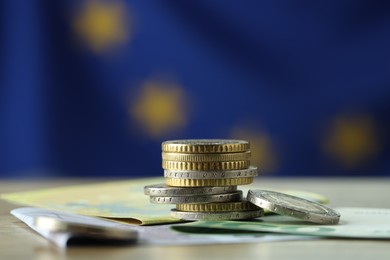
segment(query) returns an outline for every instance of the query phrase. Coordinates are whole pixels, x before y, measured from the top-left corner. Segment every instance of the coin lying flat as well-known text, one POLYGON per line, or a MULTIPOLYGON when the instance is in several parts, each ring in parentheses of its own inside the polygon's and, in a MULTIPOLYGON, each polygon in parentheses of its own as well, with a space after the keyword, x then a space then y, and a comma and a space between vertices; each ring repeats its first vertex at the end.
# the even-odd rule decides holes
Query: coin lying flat
POLYGON ((261 209, 246 211, 219 212, 191 212, 179 211, 175 209, 171 209, 171 216, 178 219, 187 220, 209 220, 213 221, 218 220, 234 220, 251 219, 263 216, 263 210, 261 209))
POLYGON ((162 143, 162 152, 187 153, 227 153, 244 152, 249 149, 249 143, 243 140, 221 139, 190 139, 186 140, 174 140, 166 141, 162 143))
POLYGON ((174 153, 162 152, 162 160, 173 161, 196 162, 214 162, 227 161, 231 161, 250 160, 251 156, 251 152, 249 151, 245 151, 247 152, 233 153, 208 153, 210 154, 200 153, 197 154, 193 153, 192 154, 186 153, 174 153))
POLYGON ((152 196, 150 197, 150 201, 151 203, 162 204, 178 204, 201 203, 221 202, 225 202, 240 201, 242 198, 242 192, 241 190, 230 193, 229 193, 214 195, 191 196, 152 196))
POLYGON ((209 187, 190 187, 192 188, 184 187, 178 187, 168 186, 164 184, 156 184, 154 185, 149 185, 144 187, 144 194, 152 196, 185 196, 208 195, 229 193, 237 190, 237 186, 209 187))
POLYGON ((218 186, 231 186, 244 185, 249 184, 253 182, 253 177, 243 177, 239 178, 235 178, 215 179, 181 179, 169 178, 165 178, 166 183, 168 186, 185 187, 197 187, 218 186))
POLYGON ((256 205, 260 207, 281 215, 285 215, 297 218, 311 222, 322 224, 337 224, 340 218, 340 214, 334 210, 324 205, 304 199, 299 197, 293 196, 286 194, 273 191, 259 190, 248 190, 247 200, 256 205))
POLYGON ((254 177, 258 175, 258 168, 255 166, 251 166, 247 169, 240 170, 220 171, 186 171, 168 170, 164 170, 164 177, 170 178, 187 179, 216 179, 231 178, 250 177, 254 177))
POLYGON ((176 204, 176 210, 178 211, 201 212, 213 212, 240 211, 257 210, 260 208, 259 207, 245 200, 241 200, 243 201, 233 202, 214 203, 200 204, 176 204))
POLYGON ((250 165, 250 160, 228 161, 219 162, 221 161, 202 162, 194 162, 174 161, 170 161, 162 159, 162 167, 163 169, 174 170, 189 170, 194 171, 229 170, 236 170, 245 169, 249 167, 250 165))

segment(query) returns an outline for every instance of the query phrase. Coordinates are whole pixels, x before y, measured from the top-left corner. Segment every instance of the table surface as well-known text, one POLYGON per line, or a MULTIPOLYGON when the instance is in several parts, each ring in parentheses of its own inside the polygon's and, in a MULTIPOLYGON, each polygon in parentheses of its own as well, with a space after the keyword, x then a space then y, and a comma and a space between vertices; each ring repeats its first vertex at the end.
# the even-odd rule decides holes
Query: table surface
MULTIPOLYGON (((159 258, 168 259, 256 259, 276 259, 285 258, 290 260, 295 259, 330 259, 334 258, 341 259, 390 259, 390 240, 331 239, 296 241, 268 242, 257 243, 216 245, 169 246, 143 246, 109 247, 78 247, 61 250, 57 248, 49 242, 35 233, 19 220, 9 214, 10 210, 19 207, 0 200, 0 259, 111 259, 155 259, 159 258)), ((256 181, 261 181, 262 185, 276 189, 296 189, 315 192, 325 195, 330 199, 330 206, 335 207, 347 206, 352 207, 367 207, 390 208, 390 179, 377 178, 369 179, 332 179, 282 178, 278 179, 262 178, 256 181)), ((29 180, 4 180, 0 181, 0 193, 21 191, 86 183, 95 183, 109 180, 100 179, 85 179, 79 180, 73 179, 29 180)))

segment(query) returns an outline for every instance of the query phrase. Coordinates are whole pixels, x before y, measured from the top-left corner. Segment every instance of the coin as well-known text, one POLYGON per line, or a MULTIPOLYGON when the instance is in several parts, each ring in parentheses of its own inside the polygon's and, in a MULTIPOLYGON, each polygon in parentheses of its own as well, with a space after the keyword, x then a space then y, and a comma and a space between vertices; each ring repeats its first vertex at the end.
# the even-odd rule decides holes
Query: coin
POLYGON ((170 178, 187 179, 216 179, 231 178, 250 177, 254 177, 258 175, 258 171, 257 173, 258 168, 255 166, 251 166, 247 169, 240 170, 220 171, 188 171, 168 170, 164 170, 164 177, 170 178))
POLYGON ((174 140, 166 141, 162 143, 162 152, 187 153, 227 153, 244 152, 249 150, 249 143, 243 140, 221 139, 190 139, 186 140, 174 140))
POLYGON ((184 187, 178 187, 168 186, 164 184, 156 184, 154 185, 149 185, 144 187, 144 194, 152 196, 185 196, 208 195, 229 193, 237 190, 237 186, 210 187, 190 187, 192 188, 184 187))
POLYGON ((174 153, 162 152, 162 160, 173 161, 196 162, 212 162, 227 161, 231 161, 250 160, 251 156, 251 152, 249 151, 245 151, 247 152, 237 153, 220 153, 204 154, 200 154, 174 153))
POLYGON ((200 204, 177 204, 176 206, 176 210, 180 211, 199 212, 216 212, 237 211, 259 210, 259 207, 245 200, 241 200, 243 201, 233 202, 214 203, 200 204))
POLYGON ((337 224, 340 218, 340 214, 334 210, 326 206, 319 203, 314 202, 298 197, 278 192, 273 191, 261 190, 248 190, 247 200, 256 205, 260 207, 281 215, 286 215, 304 220, 311 222, 322 224, 337 224))
POLYGON ((188 196, 151 196, 150 199, 151 204, 152 203, 163 204, 177 204, 200 203, 223 202, 237 201, 241 200, 242 196, 242 192, 241 190, 230 193, 220 194, 216 195, 188 196))
POLYGON ((183 179, 169 178, 165 178, 166 184, 166 185, 170 186, 181 187, 197 187, 218 186, 231 186, 244 185, 249 184, 253 182, 253 177, 242 177, 240 178, 236 178, 214 179, 183 179))
POLYGON ((163 159, 162 162, 162 167, 163 169, 174 170, 189 170, 193 171, 193 170, 197 171, 226 170, 237 170, 244 169, 248 168, 250 164, 250 160, 230 161, 218 162, 214 161, 210 162, 194 162, 172 161, 168 161, 163 159))
POLYGON ((263 211, 262 209, 246 211, 219 212, 193 212, 177 211, 176 209, 172 209, 171 212, 171 216, 178 219, 187 220, 209 220, 213 221, 220 220, 232 220, 251 219, 263 216, 263 211))

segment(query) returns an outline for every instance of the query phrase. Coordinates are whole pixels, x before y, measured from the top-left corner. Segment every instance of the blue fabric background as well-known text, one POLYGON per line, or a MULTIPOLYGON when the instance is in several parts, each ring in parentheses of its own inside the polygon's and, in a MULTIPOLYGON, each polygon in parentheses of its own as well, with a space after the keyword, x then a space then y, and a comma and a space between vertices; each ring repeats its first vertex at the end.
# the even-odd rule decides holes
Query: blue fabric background
POLYGON ((58 176, 162 176, 160 146, 162 141, 170 139, 205 138, 241 138, 234 129, 261 135, 272 156, 262 155, 265 165, 272 160, 272 165, 264 170, 264 174, 276 176, 377 176, 390 174, 389 140, 390 82, 390 2, 385 1, 156 1, 23 1, 6 0, 0 3, 0 176, 11 177, 58 176), (142 84, 147 80, 163 85, 175 85, 185 93, 185 123, 151 135, 129 112, 133 104, 137 102, 142 84), (89 3, 106 6, 117 4, 124 10, 124 28, 129 30, 126 39, 112 40, 93 50, 74 25, 89 3), (353 129, 364 123, 361 137, 374 145, 362 145, 350 149, 352 155, 328 152, 322 147, 334 118, 353 123, 353 129))

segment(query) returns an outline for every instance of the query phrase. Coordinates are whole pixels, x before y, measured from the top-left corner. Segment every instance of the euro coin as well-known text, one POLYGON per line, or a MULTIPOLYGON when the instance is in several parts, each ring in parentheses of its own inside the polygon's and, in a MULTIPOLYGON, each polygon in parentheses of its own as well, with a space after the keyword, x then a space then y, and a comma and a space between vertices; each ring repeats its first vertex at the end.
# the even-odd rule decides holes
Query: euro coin
POLYGON ((235 161, 250 160, 251 156, 251 152, 249 151, 245 151, 247 152, 237 153, 224 153, 202 154, 194 154, 178 153, 174 153, 162 152, 162 159, 165 160, 170 161, 193 162, 214 162, 231 161, 235 161))
POLYGON ((245 200, 241 200, 243 201, 233 202, 209 203, 205 204, 177 204, 176 206, 176 210, 180 211, 201 212, 216 212, 237 211, 259 210, 259 207, 245 200))
POLYGON ((278 214, 283 215, 289 216, 304 220, 310 222, 321 224, 337 224, 340 218, 340 214, 336 211, 322 204, 304 199, 302 198, 274 191, 260 190, 248 190, 247 200, 256 205, 264 209, 266 209, 278 214))
POLYGON ((236 170, 245 169, 249 167, 250 165, 250 160, 230 161, 226 161, 220 162, 216 161, 206 162, 192 162, 176 161, 172 161, 162 160, 162 167, 163 169, 174 170, 180 170, 203 171, 209 171, 216 170, 220 171, 229 170, 236 170))
POLYGON ((162 152, 185 153, 229 153, 244 152, 249 150, 249 143, 243 140, 221 139, 190 139, 186 140, 174 140, 166 141, 162 143, 162 152))
POLYGON ((166 184, 166 185, 170 186, 181 187, 197 187, 218 186, 231 186, 244 185, 249 184, 253 182, 253 177, 243 177, 241 178, 236 178, 214 179, 183 179, 169 178, 165 178, 166 184))
POLYGON ((164 177, 168 178, 187 179, 214 179, 233 178, 250 177, 254 177, 258 175, 258 170, 256 166, 251 166, 247 169, 240 170, 220 171, 186 171, 168 170, 164 170, 164 177))
POLYGON ((178 219, 185 220, 208 220, 212 221, 223 220, 237 220, 250 219, 257 218, 263 216, 263 210, 261 209, 246 211, 219 212, 193 212, 177 211, 176 209, 172 209, 171 212, 171 216, 178 219))
POLYGON ((242 191, 234 191, 236 192, 215 195, 189 196, 150 196, 150 201, 151 203, 160 204, 177 204, 200 203, 222 202, 239 201, 242 199, 242 191))
POLYGON ((237 190, 237 186, 210 187, 190 187, 192 188, 184 187, 178 187, 168 186, 164 184, 157 184, 153 185, 149 185, 144 187, 144 194, 152 196, 187 196, 208 195, 221 194, 225 193, 229 193, 233 192, 237 190))

